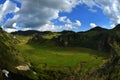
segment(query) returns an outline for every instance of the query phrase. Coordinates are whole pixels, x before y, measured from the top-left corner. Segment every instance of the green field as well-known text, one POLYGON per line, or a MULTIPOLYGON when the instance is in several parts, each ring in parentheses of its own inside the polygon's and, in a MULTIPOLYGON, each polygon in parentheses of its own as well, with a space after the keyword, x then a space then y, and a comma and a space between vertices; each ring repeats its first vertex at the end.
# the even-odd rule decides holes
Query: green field
POLYGON ((21 41, 18 45, 18 47, 20 51, 27 60, 33 65, 34 65, 35 68, 40 69, 59 69, 61 70, 69 68, 75 71, 75 70, 85 72, 91 69, 95 69, 101 66, 107 59, 107 54, 102 52, 100 52, 93 50, 85 48, 76 47, 72 48, 74 47, 52 47, 40 45, 36 45, 32 46, 25 43, 28 41, 29 37, 24 37, 18 36, 19 40, 21 41))

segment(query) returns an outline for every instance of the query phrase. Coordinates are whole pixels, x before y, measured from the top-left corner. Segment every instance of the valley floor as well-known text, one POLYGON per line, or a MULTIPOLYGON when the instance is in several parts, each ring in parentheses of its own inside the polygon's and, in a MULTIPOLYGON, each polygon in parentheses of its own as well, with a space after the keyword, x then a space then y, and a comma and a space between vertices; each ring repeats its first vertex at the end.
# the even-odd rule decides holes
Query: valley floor
POLYGON ((38 74, 42 71, 40 70, 46 70, 59 71, 59 70, 61 71, 68 72, 72 71, 72 73, 79 74, 85 73, 89 71, 95 70, 102 66, 106 61, 108 57, 109 56, 105 53, 96 51, 97 50, 92 50, 87 48, 73 47, 53 47, 38 45, 32 45, 32 46, 26 43, 27 41, 30 37, 25 37, 19 36, 18 38, 20 39, 21 43, 18 44, 18 46, 19 50, 26 59, 31 64, 33 69, 39 72, 37 72, 38 74))

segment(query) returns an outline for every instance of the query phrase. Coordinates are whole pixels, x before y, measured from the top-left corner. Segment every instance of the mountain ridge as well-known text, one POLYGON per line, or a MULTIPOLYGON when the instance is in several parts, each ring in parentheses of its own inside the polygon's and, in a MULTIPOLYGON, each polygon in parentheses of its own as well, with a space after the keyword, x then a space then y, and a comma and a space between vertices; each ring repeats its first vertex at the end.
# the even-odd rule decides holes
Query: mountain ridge
MULTIPOLYGON (((68 47, 84 47, 93 49, 97 50, 96 49, 100 51, 111 52, 113 52, 110 45, 114 40, 120 43, 119 41, 120 39, 120 35, 119 37, 120 32, 117 30, 112 29, 110 30, 99 27, 95 27, 95 28, 89 30, 85 32, 77 32, 69 31, 55 32, 61 34, 57 36, 52 38, 51 40, 45 39, 41 36, 47 35, 48 34, 49 36, 49 33, 42 32, 38 33, 33 36, 32 37, 28 42, 28 43, 32 43, 42 41, 41 45, 42 44, 49 44, 45 42, 54 43, 54 45, 65 47, 65 46, 68 47), (42 35, 43 34, 45 35, 42 35)), ((52 33, 54 34, 54 32, 49 32, 52 33)), ((40 44, 39 42, 38 44, 40 44)))

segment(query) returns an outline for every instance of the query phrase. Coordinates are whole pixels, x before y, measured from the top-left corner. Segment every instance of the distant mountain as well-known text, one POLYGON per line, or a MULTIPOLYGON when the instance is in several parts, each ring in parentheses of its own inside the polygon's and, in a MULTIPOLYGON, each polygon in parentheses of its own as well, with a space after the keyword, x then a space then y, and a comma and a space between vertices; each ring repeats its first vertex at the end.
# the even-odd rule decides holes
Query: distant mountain
MULTIPOLYGON (((63 31, 58 33, 61 35, 58 35, 54 37, 53 37, 50 39, 45 39, 43 34, 42 36, 40 33, 45 34, 45 33, 45 32, 41 32, 38 34, 37 34, 30 39, 28 43, 33 43, 44 44, 53 43, 53 45, 65 47, 84 47, 93 49, 97 50, 96 49, 100 51, 111 52, 109 53, 113 52, 113 51, 110 44, 114 42, 114 41, 118 41, 116 42, 120 43, 120 32, 116 32, 116 30, 112 29, 114 30, 109 30, 102 28, 98 26, 99 27, 96 27, 85 32, 78 32, 76 33, 72 31, 63 31)), ((54 33, 52 34, 49 36, 54 35, 54 33)), ((118 25, 116 28, 118 29, 117 27, 119 27, 118 25)), ((48 34, 50 33, 46 33, 47 34, 48 34)))
POLYGON ((96 26, 96 27, 89 30, 87 31, 100 31, 98 32, 103 31, 107 31, 108 29, 103 28, 99 26, 96 26))
POLYGON ((116 31, 120 30, 120 24, 118 24, 118 26, 117 24, 115 28, 112 29, 114 30, 118 30, 116 31))
MULTIPOLYGON (((27 31, 19 31, 13 32, 10 34, 18 35, 29 36, 35 34, 47 34, 52 32, 48 31, 42 31, 44 32, 33 30, 29 30, 27 31)), ((87 31, 84 32, 88 32, 89 31, 89 32, 94 31, 99 31, 99 32, 103 31, 107 31, 107 29, 99 27, 98 25, 97 27, 93 28, 87 31)), ((69 31, 65 30, 61 32, 57 32, 60 33, 64 33, 62 34, 67 33, 76 33, 73 31, 69 31)))
POLYGON ((19 31, 13 32, 10 34, 17 35, 30 36, 34 34, 43 34, 52 33, 50 31, 46 31, 42 32, 34 30, 29 30, 27 31, 19 31))
POLYGON ((32 35, 38 33, 39 33, 39 31, 33 30, 30 30, 26 31, 19 31, 13 32, 10 34, 19 35, 23 35, 27 36, 32 35))

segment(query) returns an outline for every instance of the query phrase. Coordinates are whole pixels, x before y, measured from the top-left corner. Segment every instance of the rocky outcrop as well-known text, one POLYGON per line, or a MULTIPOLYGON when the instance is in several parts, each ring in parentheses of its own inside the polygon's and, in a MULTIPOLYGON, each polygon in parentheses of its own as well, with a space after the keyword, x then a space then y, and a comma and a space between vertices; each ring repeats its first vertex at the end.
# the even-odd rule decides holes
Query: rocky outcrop
POLYGON ((19 65, 21 66, 17 66, 16 69, 23 71, 27 71, 31 69, 30 68, 28 65, 19 65))

